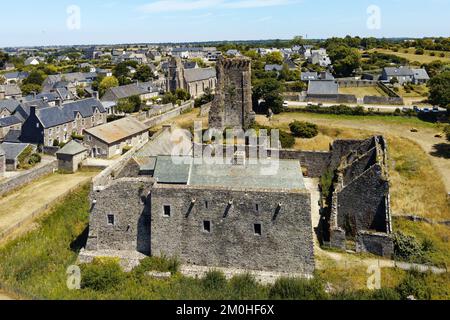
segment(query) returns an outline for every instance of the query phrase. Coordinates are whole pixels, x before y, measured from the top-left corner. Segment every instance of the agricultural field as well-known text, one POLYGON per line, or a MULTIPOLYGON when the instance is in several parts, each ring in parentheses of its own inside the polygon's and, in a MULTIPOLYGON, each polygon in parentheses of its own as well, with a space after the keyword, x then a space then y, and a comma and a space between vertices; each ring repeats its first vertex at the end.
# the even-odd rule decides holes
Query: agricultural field
POLYGON ((402 48, 397 52, 391 50, 385 49, 376 48, 378 49, 373 49, 368 52, 375 52, 375 51, 380 53, 391 54, 408 60, 412 63, 413 62, 418 62, 419 64, 430 63, 434 61, 439 60, 446 63, 450 63, 450 52, 444 52, 445 57, 440 57, 441 51, 431 51, 425 50, 424 55, 415 55, 415 49, 413 48, 406 49, 402 48), (431 52, 435 52, 435 56, 430 55, 431 52))

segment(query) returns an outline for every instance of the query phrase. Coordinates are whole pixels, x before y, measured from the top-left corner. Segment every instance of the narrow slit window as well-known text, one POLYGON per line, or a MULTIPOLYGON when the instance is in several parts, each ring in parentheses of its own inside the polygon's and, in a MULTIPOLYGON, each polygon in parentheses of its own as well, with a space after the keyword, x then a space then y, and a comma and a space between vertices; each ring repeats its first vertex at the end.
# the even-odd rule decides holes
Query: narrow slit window
POLYGON ((111 214, 110 213, 107 217, 108 226, 109 225, 115 225, 115 216, 111 214))
POLYGON ((166 217, 170 217, 171 215, 171 207, 169 205, 165 205, 163 208, 163 215, 166 217))
POLYGON ((262 234, 262 225, 260 224, 254 224, 254 234, 258 236, 261 236, 262 234))
POLYGON ((209 221, 204 221, 203 224, 203 231, 206 233, 211 233, 211 222, 209 221))
POLYGON ((208 201, 205 201, 205 208, 208 209, 209 208, 209 204, 208 201))
POLYGON ((259 204, 255 204, 255 208, 256 212, 259 212, 259 204))

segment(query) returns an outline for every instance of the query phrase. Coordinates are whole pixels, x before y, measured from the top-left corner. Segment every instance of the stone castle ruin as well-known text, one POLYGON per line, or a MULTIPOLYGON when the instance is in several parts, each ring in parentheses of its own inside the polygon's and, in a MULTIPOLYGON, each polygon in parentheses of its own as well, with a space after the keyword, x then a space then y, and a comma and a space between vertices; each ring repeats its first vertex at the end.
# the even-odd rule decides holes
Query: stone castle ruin
MULTIPOLYGON (((366 140, 339 140, 334 142, 330 152, 314 152, 267 149, 268 161, 277 161, 278 170, 268 175, 263 174, 265 168, 259 161, 250 161, 249 146, 229 145, 223 148, 233 148, 234 157, 221 163, 197 162, 193 152, 195 145, 189 136, 178 140, 186 144, 183 155, 173 156, 173 127, 167 126, 138 151, 129 153, 126 158, 114 167, 106 170, 94 180, 91 196, 92 204, 88 241, 82 255, 122 255, 128 252, 137 252, 148 255, 177 257, 184 265, 231 268, 253 271, 266 271, 300 275, 312 275, 315 267, 311 195, 305 184, 303 172, 309 177, 318 178, 328 172, 333 172, 333 182, 330 186, 330 204, 322 220, 323 242, 342 249, 349 240, 356 241, 356 250, 388 256, 392 251, 386 143, 383 137, 376 137, 366 140), (275 150, 280 159, 270 158, 275 150)), ((210 127, 216 129, 249 127, 254 122, 254 114, 251 108, 251 62, 245 59, 222 59, 218 62, 219 90, 210 112, 210 127)))
POLYGON ((209 125, 211 129, 223 130, 229 128, 248 129, 255 123, 255 116, 252 105, 252 88, 251 83, 252 79, 251 60, 247 58, 228 58, 220 57, 217 63, 216 71, 218 79, 215 98, 212 104, 209 116, 209 125))

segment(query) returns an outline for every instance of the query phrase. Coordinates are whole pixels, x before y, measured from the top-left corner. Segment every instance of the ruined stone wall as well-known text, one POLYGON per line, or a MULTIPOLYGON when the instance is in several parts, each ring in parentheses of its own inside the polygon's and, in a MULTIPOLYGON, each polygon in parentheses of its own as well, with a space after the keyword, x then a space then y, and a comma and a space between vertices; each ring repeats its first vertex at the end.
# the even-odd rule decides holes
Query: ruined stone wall
MULTIPOLYGON (((6 170, 6 162, 4 154, 0 154, 0 178, 2 178, 3 177, 6 170)), ((1 153, 1 149, 0 151, 1 153)))
POLYGON ((293 193, 277 191, 245 190, 165 185, 156 185, 152 191, 152 206, 151 239, 152 255, 160 255, 177 256, 184 263, 220 267, 232 267, 249 269, 304 273, 311 274, 314 269, 313 237, 311 223, 311 197, 306 191, 293 193), (211 221, 211 232, 204 232, 203 227, 204 221, 211 221), (170 217, 164 217, 164 205, 170 206, 170 217), (261 224, 261 235, 255 234, 254 224, 261 224))
POLYGON ((390 105, 400 105, 398 106, 404 105, 404 101, 403 98, 399 97, 395 97, 375 96, 365 96, 363 99, 363 103, 366 104, 371 104, 390 105))
POLYGON ((358 230, 370 230, 382 232, 387 232, 386 228, 388 223, 386 220, 387 198, 389 190, 389 182, 383 176, 381 166, 377 164, 373 166, 363 174, 339 191, 337 195, 338 204, 337 213, 337 218, 338 226, 346 230, 348 236, 355 236, 358 230))
POLYGON ((372 166, 376 164, 377 158, 377 148, 373 148, 362 156, 356 160, 355 160, 348 166, 343 170, 344 186, 350 183, 362 174, 372 166))
POLYGON ((337 140, 332 144, 331 149, 330 169, 334 170, 338 168, 341 162, 342 158, 348 156, 351 152, 356 152, 356 154, 361 154, 373 148, 374 144, 373 139, 368 139, 366 140, 337 140))
POLYGON ((87 251, 108 250, 124 250, 137 251, 146 254, 150 254, 150 224, 149 195, 149 191, 153 183, 153 179, 147 178, 127 178, 113 181, 105 190, 93 190, 90 196, 92 203, 92 207, 89 226, 89 235, 86 247, 87 251), (108 224, 108 215, 114 215, 114 224, 108 224))
POLYGON ((376 233, 363 231, 359 231, 357 235, 356 242, 356 252, 367 252, 388 258, 392 258, 394 254, 394 245, 391 236, 385 233, 376 233))
POLYGON ((255 122, 255 116, 252 105, 252 87, 251 82, 252 78, 251 65, 251 60, 247 58, 228 58, 220 57, 217 63, 217 76, 218 80, 216 88, 215 98, 210 109, 209 120, 209 127, 212 128, 222 130, 226 128, 242 128, 247 129, 255 122))

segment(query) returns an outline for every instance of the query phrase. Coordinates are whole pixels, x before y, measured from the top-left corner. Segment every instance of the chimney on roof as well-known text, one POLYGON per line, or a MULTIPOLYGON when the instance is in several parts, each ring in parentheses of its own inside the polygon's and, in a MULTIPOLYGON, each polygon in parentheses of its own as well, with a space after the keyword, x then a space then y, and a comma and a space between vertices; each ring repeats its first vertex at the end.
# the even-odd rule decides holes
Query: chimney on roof
POLYGON ((38 108, 34 105, 32 106, 30 106, 30 116, 34 115, 32 116, 36 115, 36 108, 38 108))
POLYGON ((94 99, 99 100, 99 92, 97 91, 93 91, 93 98, 96 98, 94 99))
POLYGON ((56 106, 60 107, 61 105, 61 99, 60 98, 56 98, 55 103, 56 106))

